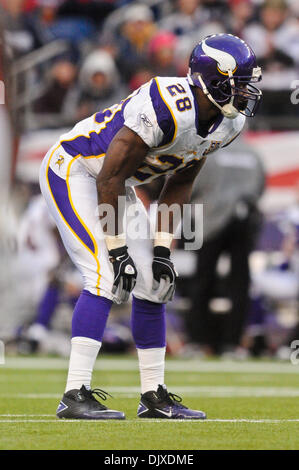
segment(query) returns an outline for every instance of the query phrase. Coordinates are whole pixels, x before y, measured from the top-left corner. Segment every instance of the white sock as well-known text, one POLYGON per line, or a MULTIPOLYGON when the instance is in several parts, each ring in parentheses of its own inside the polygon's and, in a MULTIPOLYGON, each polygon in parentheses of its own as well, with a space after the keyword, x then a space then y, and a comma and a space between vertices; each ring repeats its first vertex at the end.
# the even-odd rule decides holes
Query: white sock
POLYGON ((165 357, 166 348, 164 346, 163 348, 159 348, 141 349, 137 348, 139 363, 140 376, 141 384, 141 393, 143 394, 148 391, 156 391, 159 384, 164 384, 165 357))
POLYGON ((85 337, 74 337, 71 341, 72 346, 71 349, 67 382, 65 392, 74 389, 80 389, 83 384, 86 388, 90 388, 92 375, 94 364, 102 343, 98 341, 85 337))

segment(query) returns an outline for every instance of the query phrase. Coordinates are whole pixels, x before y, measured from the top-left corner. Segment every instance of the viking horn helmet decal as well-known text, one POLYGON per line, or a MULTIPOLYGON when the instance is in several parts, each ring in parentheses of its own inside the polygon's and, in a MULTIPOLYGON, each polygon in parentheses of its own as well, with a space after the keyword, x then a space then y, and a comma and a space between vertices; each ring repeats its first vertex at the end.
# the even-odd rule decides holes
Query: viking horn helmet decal
POLYGON ((202 48, 205 54, 210 57, 217 61, 218 65, 218 68, 223 72, 227 74, 228 70, 234 71, 236 69, 237 65, 235 58, 230 54, 221 50, 217 49, 214 48, 207 45, 205 39, 202 43, 202 48))

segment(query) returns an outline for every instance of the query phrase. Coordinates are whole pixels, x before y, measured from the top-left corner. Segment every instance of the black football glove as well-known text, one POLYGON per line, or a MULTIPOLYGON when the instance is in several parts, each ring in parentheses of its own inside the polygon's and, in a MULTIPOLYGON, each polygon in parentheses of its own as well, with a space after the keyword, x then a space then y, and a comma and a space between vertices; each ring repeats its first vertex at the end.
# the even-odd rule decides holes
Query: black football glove
POLYGON ((172 300, 175 290, 175 283, 178 275, 170 258, 170 251, 168 248, 161 246, 155 246, 154 249, 154 256, 152 265, 153 277, 153 290, 158 291, 158 295, 159 299, 162 303, 166 303, 167 301, 172 300))
POLYGON ((129 298, 129 296, 134 287, 136 283, 137 271, 134 263, 132 259, 129 255, 127 249, 127 245, 119 248, 110 250, 109 253, 109 259, 113 266, 114 274, 114 281, 112 289, 112 293, 117 297, 119 302, 126 302, 129 298))

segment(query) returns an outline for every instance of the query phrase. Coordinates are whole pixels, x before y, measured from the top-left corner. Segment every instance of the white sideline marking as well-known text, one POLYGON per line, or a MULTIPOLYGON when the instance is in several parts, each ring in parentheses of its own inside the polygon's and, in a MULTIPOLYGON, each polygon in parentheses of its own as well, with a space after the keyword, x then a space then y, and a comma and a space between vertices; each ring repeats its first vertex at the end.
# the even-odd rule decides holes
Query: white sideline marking
MULTIPOLYGON (((237 362, 231 361, 215 361, 185 360, 175 360, 171 359, 166 361, 166 370, 170 372, 201 372, 212 373, 216 372, 225 373, 246 373, 279 374, 299 374, 299 365, 293 365, 289 363, 282 362, 252 361, 237 362)), ((33 358, 25 358, 21 357, 17 358, 7 357, 5 365, 1 365, 0 369, 29 369, 46 370, 50 369, 63 370, 67 370, 68 366, 68 360, 60 358, 45 358, 41 357, 33 358)), ((109 359, 101 358, 96 361, 95 370, 122 371, 138 371, 138 364, 137 359, 109 359)))
MULTIPOLYGON (((247 419, 243 418, 237 419, 208 419, 204 420, 188 419, 189 420, 177 419, 172 420, 164 419, 144 419, 137 418, 133 419, 120 420, 122 423, 127 424, 134 422, 141 424, 145 423, 150 424, 163 423, 185 423, 189 422, 206 423, 242 423, 265 424, 293 423, 299 422, 299 419, 247 419)), ((111 425, 111 420, 88 420, 66 419, 62 419, 54 418, 52 419, 0 419, 0 424, 3 423, 93 423, 97 422, 104 423, 110 423, 111 425)), ((43 415, 34 415, 37 416, 45 416, 43 415)))
MULTIPOLYGON (((242 386, 183 386, 175 385, 168 388, 175 393, 195 397, 207 397, 211 398, 216 397, 222 398, 237 397, 299 397, 299 387, 276 387, 242 386)), ((4 393, 6 394, 0 393, 0 398, 38 399, 60 399, 63 393, 4 393)), ((121 395, 122 398, 138 398, 140 393, 140 386, 108 386, 109 392, 121 395)))
MULTIPOLYGON (((299 396, 299 391, 298 387, 290 388, 292 387, 273 387, 243 386, 185 386, 175 385, 173 386, 169 386, 169 390, 186 395, 212 397, 221 397, 254 396, 258 397, 269 396, 286 396, 295 397, 299 396)), ((113 393, 127 394, 140 393, 140 387, 128 386, 112 386, 108 389, 113 393)))
POLYGON ((246 419, 240 418, 242 419, 208 419, 205 421, 212 422, 220 422, 239 423, 243 422, 248 423, 267 423, 271 424, 273 423, 292 422, 299 422, 299 419, 246 419))
POLYGON ((49 416, 53 417, 53 413, 51 414, 0 414, 0 417, 51 417, 49 416))

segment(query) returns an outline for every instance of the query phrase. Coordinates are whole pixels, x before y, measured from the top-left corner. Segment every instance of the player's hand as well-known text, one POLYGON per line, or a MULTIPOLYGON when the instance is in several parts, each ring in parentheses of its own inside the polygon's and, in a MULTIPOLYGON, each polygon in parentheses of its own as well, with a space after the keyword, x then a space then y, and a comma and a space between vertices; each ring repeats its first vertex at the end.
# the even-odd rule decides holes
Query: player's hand
POLYGON ((154 256, 152 265, 153 277, 153 291, 157 291, 159 300, 163 303, 165 303, 170 300, 172 300, 175 290, 175 283, 178 275, 170 258, 170 251, 168 248, 161 246, 155 246, 154 249, 154 256))
POLYGON ((129 298, 130 294, 134 288, 136 283, 137 271, 134 262, 128 252, 128 246, 122 246, 121 248, 117 248, 109 251, 109 259, 112 264, 114 272, 114 281, 112 289, 112 293, 118 298, 119 302, 126 302, 129 298))

